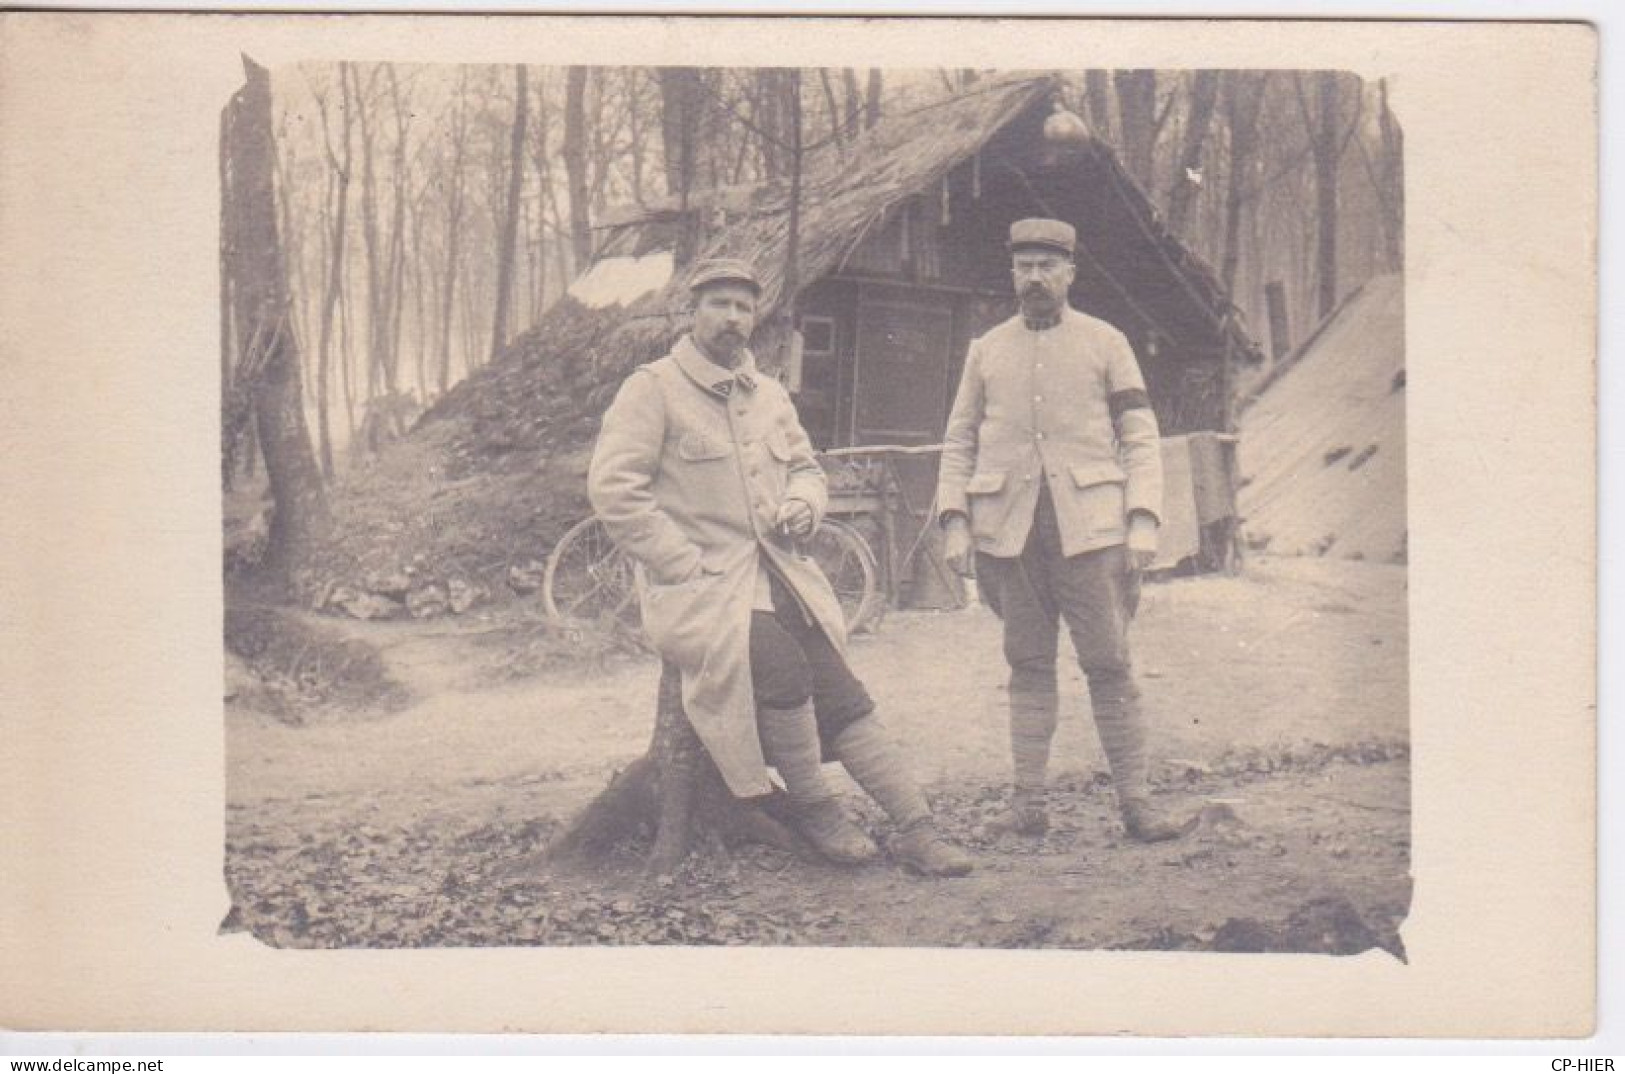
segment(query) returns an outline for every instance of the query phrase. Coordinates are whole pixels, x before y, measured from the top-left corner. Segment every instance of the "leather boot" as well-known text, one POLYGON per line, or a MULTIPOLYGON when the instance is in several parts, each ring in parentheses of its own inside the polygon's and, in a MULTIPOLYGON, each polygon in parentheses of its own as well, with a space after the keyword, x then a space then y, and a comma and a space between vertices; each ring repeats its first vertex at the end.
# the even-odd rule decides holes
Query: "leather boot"
POLYGON ((1194 829, 1197 817, 1175 820, 1165 816, 1150 804, 1145 720, 1140 706, 1138 689, 1126 668, 1089 673, 1089 688, 1096 726, 1108 762, 1126 833, 1130 839, 1140 842, 1158 842, 1179 838, 1194 829))
POLYGON ((783 779, 793 812, 794 826, 825 858, 841 864, 858 864, 875 859, 880 851, 872 839, 849 819, 831 787, 823 778, 819 739, 812 704, 806 703, 794 708, 762 708, 757 717, 764 758, 777 769, 783 779))
POLYGON ((873 839, 848 817, 838 800, 831 798, 812 803, 795 804, 796 829, 813 844, 819 853, 832 862, 845 865, 858 865, 874 860, 879 855, 879 849, 873 839))
POLYGON ((891 842, 890 850, 893 857, 908 871, 921 875, 935 877, 955 877, 967 875, 974 869, 974 862, 967 854, 943 838, 929 818, 902 830, 891 842))

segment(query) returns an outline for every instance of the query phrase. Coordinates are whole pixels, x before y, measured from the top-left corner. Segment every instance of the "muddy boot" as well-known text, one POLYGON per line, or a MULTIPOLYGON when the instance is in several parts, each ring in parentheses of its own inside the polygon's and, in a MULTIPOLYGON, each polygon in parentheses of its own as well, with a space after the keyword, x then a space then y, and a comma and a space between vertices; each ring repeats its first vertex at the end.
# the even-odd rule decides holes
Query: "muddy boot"
POLYGON ((826 859, 842 864, 857 864, 875 859, 880 851, 871 838, 849 819, 832 790, 823 777, 820 745, 812 705, 807 702, 794 708, 762 708, 757 717, 764 758, 777 769, 784 782, 794 816, 794 826, 826 859))
POLYGON ((1007 808, 982 826, 982 833, 990 838, 1003 835, 1042 836, 1048 829, 1048 815, 1042 792, 1017 788, 1014 792, 1007 808))
POLYGON ((851 820, 837 799, 831 798, 816 803, 798 804, 795 808, 795 829, 810 841, 821 855, 836 864, 855 865, 870 862, 878 856, 879 848, 870 836, 851 820))
POLYGON ((1153 843, 1181 838, 1194 830, 1200 818, 1195 814, 1182 819, 1175 819, 1158 810, 1147 799, 1131 799, 1122 803, 1121 812, 1125 830, 1130 839, 1140 842, 1153 843))
POLYGON ((1044 790, 1051 744, 1058 720, 1058 697, 1052 688, 1034 689, 1012 681, 1009 697, 1009 726, 1013 765, 1014 787, 1009 807, 982 827, 983 834, 991 837, 1006 834, 1037 837, 1048 830, 1048 818, 1044 800, 1044 790))
POLYGON ((1145 721, 1139 702, 1139 692, 1127 669, 1090 672, 1089 687, 1096 726, 1109 766, 1125 830, 1130 839, 1140 842, 1159 842, 1178 838, 1194 830, 1197 817, 1171 819, 1150 804, 1145 721))
POLYGON ((968 855, 942 837, 929 817, 910 826, 892 839, 889 849, 894 859, 907 870, 920 875, 934 877, 955 877, 967 875, 974 869, 974 862, 968 855))

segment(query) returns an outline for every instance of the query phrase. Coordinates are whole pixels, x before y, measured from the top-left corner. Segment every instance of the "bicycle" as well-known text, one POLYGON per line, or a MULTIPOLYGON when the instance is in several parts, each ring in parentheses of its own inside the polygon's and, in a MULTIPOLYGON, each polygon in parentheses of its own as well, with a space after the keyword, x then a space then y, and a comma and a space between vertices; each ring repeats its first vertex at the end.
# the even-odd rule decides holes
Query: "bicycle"
MULTIPOLYGON (((553 623, 587 622, 637 633, 641 631, 639 592, 642 582, 642 569, 615 544, 596 516, 576 522, 560 539, 546 561, 541 592, 545 612, 553 623)), ((849 634, 875 626, 885 604, 878 585, 879 573, 875 555, 862 534, 844 522, 826 518, 802 548, 815 559, 829 580, 845 616, 849 634)))

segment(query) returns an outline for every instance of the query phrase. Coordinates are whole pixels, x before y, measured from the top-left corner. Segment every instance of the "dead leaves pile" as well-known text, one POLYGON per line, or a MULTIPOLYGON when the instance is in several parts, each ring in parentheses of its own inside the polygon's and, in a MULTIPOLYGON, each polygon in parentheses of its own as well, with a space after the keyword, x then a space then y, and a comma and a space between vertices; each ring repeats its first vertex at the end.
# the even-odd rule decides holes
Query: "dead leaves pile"
POLYGON ((759 888, 792 863, 786 855, 764 848, 701 848, 674 879, 646 880, 642 871, 644 846, 626 846, 586 868, 547 865, 541 853, 557 825, 549 820, 461 830, 433 820, 394 832, 363 825, 302 834, 290 840, 233 815, 225 869, 234 904, 226 931, 246 930, 270 946, 291 948, 525 945, 726 944, 775 945, 821 943, 846 922, 842 910, 793 900, 764 907, 759 888))

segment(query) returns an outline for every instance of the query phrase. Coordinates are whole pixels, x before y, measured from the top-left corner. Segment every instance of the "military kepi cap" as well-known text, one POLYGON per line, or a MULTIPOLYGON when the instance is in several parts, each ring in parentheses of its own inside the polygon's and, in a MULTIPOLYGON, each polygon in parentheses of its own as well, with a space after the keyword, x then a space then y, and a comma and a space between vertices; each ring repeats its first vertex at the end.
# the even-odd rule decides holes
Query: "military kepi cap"
POLYGON ((690 277, 689 286, 690 293, 697 293, 706 286, 722 283, 738 283, 749 287, 759 296, 762 290, 762 286, 751 265, 742 259, 728 258, 707 259, 697 263, 690 277))
POLYGON ((1041 247, 1058 251, 1070 256, 1075 252, 1076 232, 1073 226, 1063 221, 1044 218, 1030 218, 1016 221, 1011 225, 1009 244, 1011 250, 1026 247, 1041 247))

